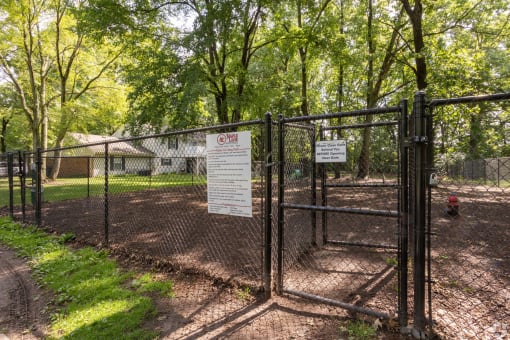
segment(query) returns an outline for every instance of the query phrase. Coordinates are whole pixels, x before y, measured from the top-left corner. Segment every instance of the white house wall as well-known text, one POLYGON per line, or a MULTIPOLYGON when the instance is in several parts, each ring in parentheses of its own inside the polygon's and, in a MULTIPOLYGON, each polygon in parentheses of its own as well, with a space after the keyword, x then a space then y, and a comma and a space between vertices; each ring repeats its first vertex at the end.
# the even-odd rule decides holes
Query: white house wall
POLYGON ((153 174, 178 173, 186 172, 186 163, 187 159, 196 159, 198 163, 195 172, 199 173, 204 166, 201 162, 205 162, 206 152, 206 147, 201 145, 190 145, 182 136, 178 136, 178 145, 177 149, 169 148, 168 145, 168 139, 164 138, 150 138, 142 140, 142 146, 158 156, 154 159, 153 174), (165 158, 171 159, 171 165, 161 165, 162 161, 160 159, 165 158))
MULTIPOLYGON (((150 171, 153 159, 149 158, 130 158, 125 156, 125 168, 122 170, 111 170, 111 164, 109 164, 109 168, 108 173, 111 175, 134 174, 138 174, 142 172, 150 171)), ((105 176, 104 166, 105 167, 104 157, 99 158, 93 158, 93 176, 105 176)), ((123 157, 121 156, 113 156, 116 157, 123 157)), ((108 161, 111 163, 111 160, 108 161)))

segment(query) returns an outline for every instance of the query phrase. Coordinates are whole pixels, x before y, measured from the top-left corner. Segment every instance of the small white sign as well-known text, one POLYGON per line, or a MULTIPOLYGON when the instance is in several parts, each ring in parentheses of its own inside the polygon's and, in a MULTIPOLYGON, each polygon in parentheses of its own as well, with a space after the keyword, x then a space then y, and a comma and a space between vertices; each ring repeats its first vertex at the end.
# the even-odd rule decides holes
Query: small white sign
POLYGON ((208 213, 223 214, 237 216, 252 217, 252 199, 251 176, 251 134, 248 130, 244 132, 233 132, 207 135, 206 143, 207 151, 207 179, 208 201, 208 213))
POLYGON ((336 163, 345 162, 347 161, 347 155, 346 140, 335 140, 331 141, 320 141, 316 142, 315 159, 316 163, 328 163, 332 162, 336 163))

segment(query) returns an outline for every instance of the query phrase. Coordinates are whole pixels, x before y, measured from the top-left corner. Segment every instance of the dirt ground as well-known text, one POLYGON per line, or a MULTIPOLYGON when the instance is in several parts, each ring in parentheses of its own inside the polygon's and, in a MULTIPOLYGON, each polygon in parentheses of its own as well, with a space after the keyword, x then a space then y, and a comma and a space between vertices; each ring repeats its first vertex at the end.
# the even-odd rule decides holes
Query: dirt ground
MULTIPOLYGON (((129 266, 150 266, 175 281, 176 297, 170 300, 158 300, 159 316, 149 326, 162 331, 162 338, 175 339, 214 338, 263 339, 330 339, 341 338, 341 325, 350 318, 361 317, 373 324, 374 318, 352 313, 337 307, 308 301, 287 293, 264 302, 259 295, 262 272, 262 219, 259 202, 254 203, 254 218, 248 219, 208 214, 203 193, 189 189, 184 192, 157 190, 134 193, 120 193, 111 196, 109 241, 112 253, 129 266)), ((510 250, 506 245, 510 240, 510 191, 499 188, 450 183, 444 183, 433 189, 430 210, 430 250, 432 282, 431 297, 427 296, 426 317, 432 305, 432 319, 428 320, 439 337, 445 339, 507 339, 510 316, 510 250), (456 191, 461 203, 461 216, 454 218, 444 213, 448 194, 456 191)), ((316 246, 311 246, 310 211, 288 209, 285 218, 284 289, 341 301, 394 316, 397 305, 397 272, 395 267, 398 226, 394 217, 365 216, 343 213, 328 213, 327 236, 329 241, 376 244, 382 247, 368 249, 332 243, 323 244, 322 213, 317 213, 316 246)), ((104 213, 102 199, 83 199, 43 204, 43 224, 58 232, 73 232, 82 244, 104 245, 104 213)), ((375 188, 369 189, 344 188, 328 190, 328 205, 394 211, 397 207, 397 196, 392 188, 375 188)), ((286 195, 288 203, 309 203, 310 193, 290 187, 286 195)), ((409 318, 412 322, 413 287, 412 282, 413 257, 409 259, 409 318)), ((399 338, 398 331, 393 323, 387 323, 379 338, 399 338)), ((296 183, 296 188, 307 184, 296 183)))
POLYGON ((0 339, 23 340, 41 339, 45 335, 48 315, 47 305, 51 298, 50 294, 39 288, 32 279, 29 268, 23 259, 18 258, 12 250, 0 245, 0 339))
MULTIPOLYGON (((153 296, 158 312, 157 317, 146 322, 143 326, 161 333, 160 339, 325 339, 335 339, 342 338, 341 327, 353 316, 347 314, 343 309, 309 302, 298 298, 276 296, 265 302, 260 295, 245 294, 241 289, 212 280, 200 275, 160 271, 156 274, 165 279, 171 279, 174 283, 175 298, 170 299, 153 296)), ((0 340, 29 340, 45 338, 49 317, 51 301, 51 294, 37 286, 31 278, 29 269, 24 260, 17 257, 13 251, 0 246, 0 290, 8 293, 0 295, 0 340)), ((114 257, 125 270, 146 271, 154 268, 142 259, 118 255, 114 257)), ((398 339, 405 338, 387 324, 382 324, 378 339, 398 339)), ((372 323, 376 320, 367 318, 367 322, 372 323)), ((77 248, 83 245, 73 244, 77 248)))

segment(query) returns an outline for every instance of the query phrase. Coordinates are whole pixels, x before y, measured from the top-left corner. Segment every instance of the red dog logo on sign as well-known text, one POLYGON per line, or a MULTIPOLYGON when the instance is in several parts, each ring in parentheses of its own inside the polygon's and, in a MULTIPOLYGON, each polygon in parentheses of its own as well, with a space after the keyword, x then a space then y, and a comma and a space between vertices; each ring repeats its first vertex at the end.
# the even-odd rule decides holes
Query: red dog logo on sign
POLYGON ((219 134, 217 137, 217 143, 220 145, 224 145, 226 141, 226 136, 223 134, 219 134))

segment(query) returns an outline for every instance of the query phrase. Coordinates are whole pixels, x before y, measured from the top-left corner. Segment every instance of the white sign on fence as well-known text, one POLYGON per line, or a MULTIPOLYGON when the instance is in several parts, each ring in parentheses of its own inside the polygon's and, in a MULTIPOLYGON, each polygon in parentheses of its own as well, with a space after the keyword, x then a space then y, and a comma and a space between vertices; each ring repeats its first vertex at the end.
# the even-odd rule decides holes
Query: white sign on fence
POLYGON ((315 155, 316 163, 342 162, 347 162, 346 151, 346 140, 333 140, 331 141, 320 141, 316 142, 316 150, 315 155))
POLYGON ((208 213, 248 217, 252 217, 251 161, 251 134, 248 130, 244 132, 233 132, 207 135, 206 143, 207 151, 207 179, 208 201, 208 213))

